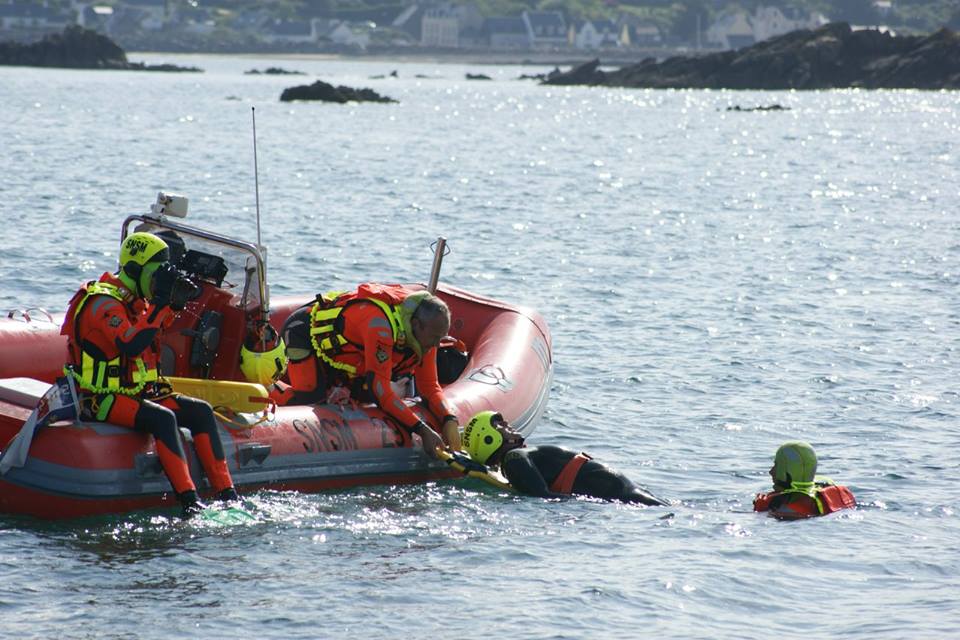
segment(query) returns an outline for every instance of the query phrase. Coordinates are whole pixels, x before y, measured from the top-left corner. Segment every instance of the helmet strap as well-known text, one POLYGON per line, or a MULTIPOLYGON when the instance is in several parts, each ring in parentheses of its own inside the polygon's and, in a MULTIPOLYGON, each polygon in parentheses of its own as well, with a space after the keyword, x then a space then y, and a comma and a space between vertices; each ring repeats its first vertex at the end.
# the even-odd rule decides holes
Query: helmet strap
MULTIPOLYGON (((127 267, 131 266, 129 264, 118 272, 118 277, 129 291, 137 297, 142 297, 142 292, 140 291, 139 278, 131 276, 127 267)), ((141 265, 134 265, 139 268, 141 265)))

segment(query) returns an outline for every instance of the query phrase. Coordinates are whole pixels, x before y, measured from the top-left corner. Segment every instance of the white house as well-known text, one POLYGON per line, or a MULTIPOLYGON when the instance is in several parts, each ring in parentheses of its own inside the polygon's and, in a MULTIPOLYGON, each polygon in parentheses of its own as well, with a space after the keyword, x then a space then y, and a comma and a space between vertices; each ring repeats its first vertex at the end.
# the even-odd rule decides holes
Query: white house
POLYGON ((800 29, 813 29, 826 24, 827 20, 821 14, 804 12, 794 9, 758 6, 751 20, 754 38, 757 42, 800 29))
POLYGON ((78 3, 72 6, 77 12, 77 17, 76 22, 78 26, 93 30, 103 30, 109 21, 113 17, 114 11, 112 6, 97 4, 78 3))
POLYGON ((582 21, 571 25, 569 43, 579 49, 597 49, 609 47, 617 47, 620 43, 619 32, 615 24, 608 20, 597 20, 593 21, 582 21))
POLYGON ((429 9, 424 12, 421 23, 421 42, 422 46, 445 47, 453 48, 459 46, 459 37, 460 25, 458 17, 450 8, 439 8, 429 9))
POLYGON ((311 21, 313 32, 318 40, 331 42, 338 45, 366 49, 370 41, 370 25, 353 24, 343 20, 318 18, 311 21))
POLYGON ((742 11, 737 11, 720 16, 706 31, 706 39, 707 43, 722 49, 735 49, 752 44, 755 40, 753 29, 749 15, 742 11))

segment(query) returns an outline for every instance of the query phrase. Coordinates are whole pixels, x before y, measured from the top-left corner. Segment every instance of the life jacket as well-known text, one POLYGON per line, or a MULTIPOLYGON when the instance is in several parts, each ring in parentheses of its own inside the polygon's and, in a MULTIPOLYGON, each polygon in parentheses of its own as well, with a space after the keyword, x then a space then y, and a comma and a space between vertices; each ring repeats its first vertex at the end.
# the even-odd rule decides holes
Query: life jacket
POLYGON ((110 394, 119 393, 132 396, 140 393, 147 383, 159 379, 155 354, 145 359, 141 357, 131 358, 123 355, 115 345, 96 345, 103 353, 95 353, 83 347, 88 342, 78 335, 80 317, 88 300, 95 296, 108 296, 120 301, 129 319, 137 315, 131 307, 131 293, 123 286, 121 281, 110 274, 104 274, 99 281, 90 281, 80 288, 70 301, 60 333, 68 337, 68 352, 71 362, 64 367, 64 372, 76 379, 80 389, 99 394, 110 394))
POLYGON ((847 487, 834 484, 829 478, 812 483, 793 483, 796 484, 811 484, 813 488, 797 487, 781 491, 774 491, 758 495, 754 501, 754 510, 758 512, 767 511, 772 507, 779 506, 774 504, 778 498, 793 495, 803 495, 809 497, 813 501, 795 502, 790 503, 791 507, 795 506, 798 517, 812 517, 831 513, 856 506, 855 497, 847 487), (808 505, 816 505, 816 513, 811 506, 803 506, 804 502, 808 505))
POLYGON ((581 452, 572 457, 561 470, 549 487, 551 492, 570 495, 577 475, 582 466, 592 458, 587 454, 581 452))
POLYGON ((357 356, 362 357, 363 346, 344 337, 344 320, 343 313, 348 307, 361 302, 373 303, 384 313, 392 331, 395 351, 411 350, 418 363, 423 355, 421 346, 414 338, 410 322, 415 309, 428 294, 426 291, 414 292, 400 286, 368 283, 360 285, 354 292, 330 292, 318 295, 310 310, 310 339, 317 356, 349 379, 357 377, 357 367, 349 362, 357 356), (354 358, 343 358, 345 354, 353 354, 354 358))

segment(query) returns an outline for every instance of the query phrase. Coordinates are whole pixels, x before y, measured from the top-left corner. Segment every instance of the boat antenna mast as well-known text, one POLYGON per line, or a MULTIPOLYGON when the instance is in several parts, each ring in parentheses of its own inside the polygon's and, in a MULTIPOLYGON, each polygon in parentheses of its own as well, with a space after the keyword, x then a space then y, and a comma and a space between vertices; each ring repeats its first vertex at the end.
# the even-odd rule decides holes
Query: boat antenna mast
POLYGON ((253 321, 253 331, 261 346, 261 350, 266 350, 269 321, 269 293, 266 281, 266 248, 262 245, 259 191, 259 178, 255 107, 251 107, 253 152, 255 187, 256 225, 257 231, 257 248, 263 260, 263 268, 259 270, 259 277, 261 281, 261 290, 264 298, 260 301, 260 316, 253 321))
POLYGON ((252 124, 253 144, 254 175, 255 179, 255 200, 256 212, 257 244, 259 250, 263 251, 261 239, 260 206, 259 199, 259 182, 258 171, 257 148, 256 122, 255 113, 255 107, 251 107, 252 124))

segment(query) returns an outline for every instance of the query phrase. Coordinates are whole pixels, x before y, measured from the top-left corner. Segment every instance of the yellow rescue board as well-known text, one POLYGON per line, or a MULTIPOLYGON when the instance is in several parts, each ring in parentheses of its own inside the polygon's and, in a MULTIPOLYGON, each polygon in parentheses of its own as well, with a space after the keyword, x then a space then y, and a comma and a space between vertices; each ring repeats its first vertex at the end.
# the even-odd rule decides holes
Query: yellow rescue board
POLYGON ((444 449, 438 449, 438 456, 443 460, 452 468, 464 474, 469 477, 479 479, 501 489, 512 491, 513 487, 509 483, 507 479, 499 472, 469 458, 467 454, 459 452, 452 453, 444 449))
POLYGON ((268 393, 264 386, 256 383, 216 380, 174 377, 163 378, 172 386, 175 392, 205 400, 215 407, 227 407, 236 412, 243 413, 251 413, 263 411, 270 402, 268 393))

